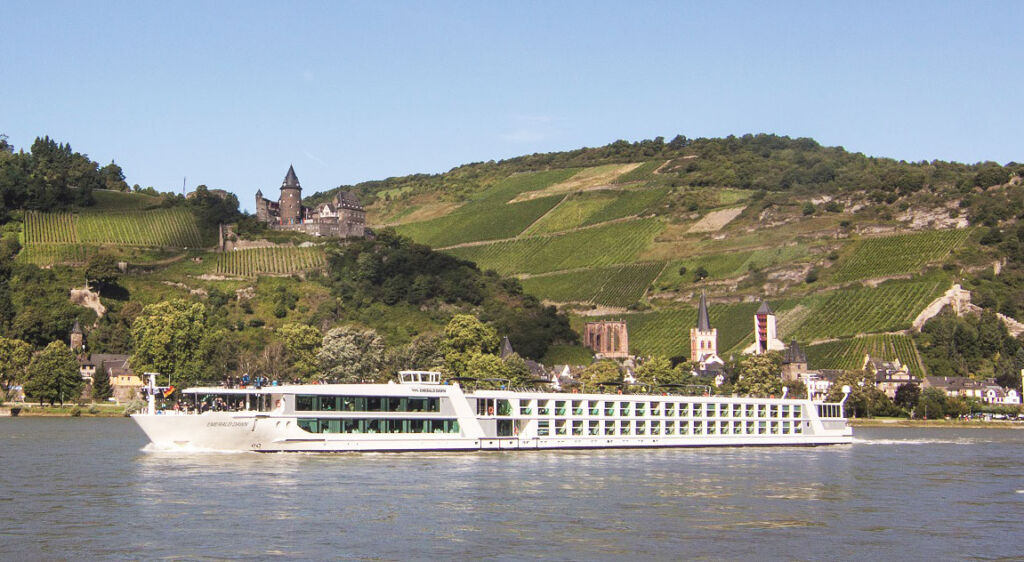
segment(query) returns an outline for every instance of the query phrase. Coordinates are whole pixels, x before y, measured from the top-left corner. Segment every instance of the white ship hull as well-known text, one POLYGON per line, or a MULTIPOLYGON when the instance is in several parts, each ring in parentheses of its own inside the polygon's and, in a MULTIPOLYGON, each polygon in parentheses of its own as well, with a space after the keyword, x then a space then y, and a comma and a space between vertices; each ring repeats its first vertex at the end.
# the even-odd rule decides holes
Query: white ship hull
POLYGON ((157 450, 197 450, 279 452, 457 451, 480 450, 774 446, 814 446, 852 443, 852 433, 837 404, 817 404, 807 400, 487 391, 464 394, 458 385, 307 385, 253 389, 197 388, 184 391, 195 403, 210 402, 216 395, 235 405, 235 411, 207 411, 202 413, 156 412, 132 415, 157 450))

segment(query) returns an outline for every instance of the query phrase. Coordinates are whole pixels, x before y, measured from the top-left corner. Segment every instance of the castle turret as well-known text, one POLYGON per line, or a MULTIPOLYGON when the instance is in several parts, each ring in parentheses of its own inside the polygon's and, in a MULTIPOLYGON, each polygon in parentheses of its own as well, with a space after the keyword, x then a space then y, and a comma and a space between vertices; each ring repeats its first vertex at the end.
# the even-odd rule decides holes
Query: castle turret
POLYGON ((280 205, 280 218, 282 224, 297 224, 301 222, 302 215, 301 194, 301 186, 292 166, 291 165, 281 186, 280 205))

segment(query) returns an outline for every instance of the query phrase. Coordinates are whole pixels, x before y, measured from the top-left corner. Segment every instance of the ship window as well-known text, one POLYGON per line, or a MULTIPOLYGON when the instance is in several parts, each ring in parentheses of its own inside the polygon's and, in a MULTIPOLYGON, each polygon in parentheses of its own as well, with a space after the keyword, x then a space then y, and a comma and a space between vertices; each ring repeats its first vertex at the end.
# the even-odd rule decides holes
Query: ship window
POLYGON ((675 421, 671 422, 666 422, 665 429, 665 435, 675 435, 677 426, 675 421))
POLYGON ((793 408, 793 417, 796 418, 801 418, 802 416, 802 407, 799 405, 794 405, 793 408))
POLYGON ((620 415, 623 416, 627 416, 629 415, 630 407, 629 408, 630 403, 628 402, 621 402, 619 403, 620 407, 620 415))
POLYGON ((599 435, 600 423, 599 421, 588 421, 588 434, 593 436, 594 435, 599 435))
POLYGON ((655 421, 651 422, 651 434, 654 435, 660 435, 661 433, 661 422, 659 421, 655 421))
POLYGON ((365 411, 370 411, 377 412, 382 411, 383 401, 382 397, 371 397, 366 397, 366 407, 365 411))
POLYGON ((690 421, 679 422, 679 431, 680 435, 688 435, 690 427, 690 421))
POLYGON ((364 433, 379 433, 382 431, 381 424, 381 420, 373 419, 364 420, 364 433))
POLYGON ((604 424, 604 435, 615 435, 615 423, 612 421, 605 421, 604 424))
POLYGON ((409 398, 407 402, 407 411, 414 412, 421 412, 426 411, 427 407, 427 398, 409 398))
POLYGON ((713 417, 717 416, 717 405, 715 404, 708 404, 707 407, 706 415, 709 417, 713 417))
POLYGON ((622 421, 620 427, 620 435, 632 435, 632 422, 626 421, 622 421))
POLYGON ((360 421, 355 419, 341 419, 342 425, 342 433, 361 433, 360 425, 360 421))
POLYGON ((766 405, 762 404, 758 406, 758 417, 766 417, 767 409, 766 405))
POLYGON ((763 435, 767 433, 767 423, 763 421, 759 421, 758 424, 758 433, 759 435, 763 435))
POLYGON ((790 412, 789 405, 785 405, 781 406, 781 417, 789 417, 790 412))
POLYGON ((578 420, 572 422, 572 435, 583 435, 583 422, 578 420))
POLYGON ((746 407, 746 417, 754 417, 755 415, 755 406, 752 404, 748 404, 746 407))
POLYGON ((387 400, 387 411, 394 412, 403 412, 407 411, 407 406, 406 399, 401 397, 388 397, 387 400))
POLYGON ((791 422, 787 421, 786 422, 782 422, 782 434, 789 434, 791 431, 791 422))
POLYGON ((605 405, 605 416, 614 416, 615 414, 615 406, 613 402, 606 402, 605 405))
POLYGON ((549 436, 549 420, 539 420, 538 423, 538 436, 549 436))
POLYGON ((746 426, 745 433, 748 434, 754 434, 755 432, 755 422, 751 421, 747 421, 749 422, 746 422, 746 426))
POLYGON ((309 411, 313 410, 313 402, 314 396, 308 395, 296 395, 296 404, 295 409, 298 411, 309 411))
POLYGON ((743 424, 739 422, 734 422, 733 424, 733 428, 732 432, 735 434, 741 434, 742 432, 742 426, 743 424))
POLYGON ((319 427, 318 420, 314 419, 304 418, 298 418, 297 423, 298 427, 308 432, 313 433, 319 433, 319 427))
POLYGON ((507 419, 497 420, 497 435, 500 437, 509 437, 513 435, 513 421, 507 419))
POLYGON ((695 435, 699 435, 703 434, 703 425, 705 425, 701 422, 695 422, 693 425, 693 434, 695 435))
POLYGON ((778 417, 779 410, 778 409, 778 405, 770 405, 769 413, 769 417, 773 418, 778 417))
POLYGON ((635 406, 636 416, 644 416, 646 408, 644 403, 637 403, 635 406))

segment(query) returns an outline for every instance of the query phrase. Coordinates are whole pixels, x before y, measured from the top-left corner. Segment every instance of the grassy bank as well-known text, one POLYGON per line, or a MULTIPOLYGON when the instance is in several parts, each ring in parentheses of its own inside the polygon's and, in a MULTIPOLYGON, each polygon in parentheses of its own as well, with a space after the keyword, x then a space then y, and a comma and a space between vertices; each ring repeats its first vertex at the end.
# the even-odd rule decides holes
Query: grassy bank
POLYGON ((72 417, 75 409, 77 408, 81 417, 124 417, 125 405, 105 404, 90 404, 79 406, 72 404, 51 407, 47 405, 41 407, 37 404, 22 404, 6 403, 4 408, 22 408, 19 416, 30 417, 72 417))
POLYGON ((873 418, 869 419, 849 419, 849 424, 854 427, 924 427, 969 428, 973 427, 980 428, 1024 429, 1024 423, 1001 420, 986 421, 978 420, 967 421, 963 420, 947 420, 943 419, 929 420, 916 420, 897 418, 873 418))

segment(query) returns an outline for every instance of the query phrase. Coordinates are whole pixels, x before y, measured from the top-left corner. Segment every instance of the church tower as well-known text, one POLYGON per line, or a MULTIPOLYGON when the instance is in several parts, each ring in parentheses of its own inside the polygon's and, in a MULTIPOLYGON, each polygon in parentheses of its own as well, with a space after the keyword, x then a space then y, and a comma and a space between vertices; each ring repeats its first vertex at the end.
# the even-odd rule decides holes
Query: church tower
POLYGON ((76 319, 72 328, 70 336, 70 346, 73 351, 82 351, 84 344, 84 334, 77 319, 76 319))
POLYGON ((291 165, 282 184, 279 205, 280 203, 280 218, 282 224, 300 224, 302 218, 301 187, 292 166, 291 165))
POLYGON ((703 291, 702 292, 699 301, 697 320, 697 326, 690 330, 691 349, 690 356, 691 360, 703 363, 709 356, 717 357, 717 329, 711 327, 709 315, 706 302, 706 297, 703 291))

